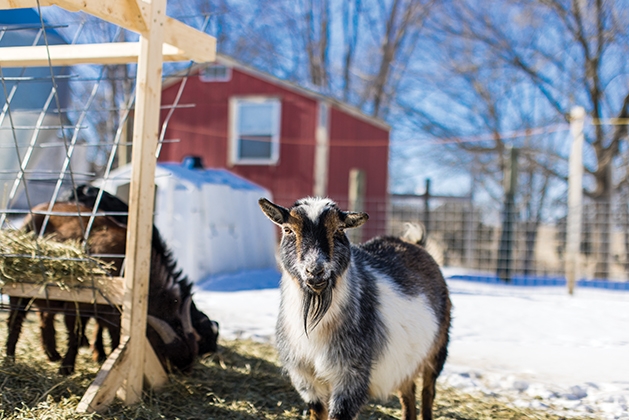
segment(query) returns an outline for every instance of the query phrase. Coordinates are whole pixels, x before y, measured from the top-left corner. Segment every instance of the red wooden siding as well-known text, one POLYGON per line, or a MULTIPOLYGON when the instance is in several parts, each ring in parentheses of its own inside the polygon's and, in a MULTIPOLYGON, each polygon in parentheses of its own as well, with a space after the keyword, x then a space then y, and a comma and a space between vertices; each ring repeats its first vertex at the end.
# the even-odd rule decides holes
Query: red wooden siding
MULTIPOLYGON (((164 143, 158 161, 180 161, 187 155, 201 155, 205 167, 219 167, 226 168, 272 191, 274 196, 292 201, 304 196, 311 195, 313 186, 315 129, 317 102, 313 100, 281 87, 233 69, 230 82, 219 82, 207 83, 200 81, 197 75, 190 76, 179 104, 195 104, 195 108, 183 108, 175 110, 168 126, 165 138, 180 140, 176 143, 164 143), (240 165, 228 166, 228 152, 229 98, 235 96, 251 96, 254 95, 269 96, 281 98, 280 155, 278 165, 240 165)), ((176 84, 164 90, 161 102, 166 105, 172 104, 181 84, 176 84)), ((162 116, 166 116, 166 111, 162 111, 162 116)))
POLYGON ((328 189, 329 196, 343 206, 347 205, 349 189, 349 174, 352 168, 364 170, 366 175, 365 209, 370 215, 370 219, 364 227, 363 239, 366 239, 385 232, 386 224, 386 204, 388 193, 388 154, 389 134, 387 130, 375 126, 363 120, 332 107, 330 117, 330 143, 328 189))

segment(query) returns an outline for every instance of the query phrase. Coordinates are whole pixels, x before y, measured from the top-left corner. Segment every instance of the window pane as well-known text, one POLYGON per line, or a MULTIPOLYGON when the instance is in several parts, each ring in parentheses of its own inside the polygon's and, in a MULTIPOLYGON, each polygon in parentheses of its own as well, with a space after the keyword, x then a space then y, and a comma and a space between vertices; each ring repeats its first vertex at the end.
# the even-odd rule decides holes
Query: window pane
POLYGON ((210 65, 204 68, 200 71, 199 76, 200 80, 204 82, 228 82, 231 78, 231 69, 222 65, 216 64, 214 65, 210 65))
POLYGON ((238 129, 239 134, 268 135, 273 134, 273 119, 274 109, 273 104, 241 103, 239 108, 238 129))
POLYGON ((250 136, 240 136, 239 143, 240 141, 239 156, 240 159, 254 158, 260 158, 267 159, 271 158, 271 144, 272 140, 271 136, 250 136))

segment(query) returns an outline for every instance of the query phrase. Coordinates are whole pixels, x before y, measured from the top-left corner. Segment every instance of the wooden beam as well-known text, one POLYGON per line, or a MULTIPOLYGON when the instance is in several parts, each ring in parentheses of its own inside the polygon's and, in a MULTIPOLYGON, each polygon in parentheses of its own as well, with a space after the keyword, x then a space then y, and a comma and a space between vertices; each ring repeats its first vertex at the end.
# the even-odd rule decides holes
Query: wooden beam
MULTIPOLYGON (((0 10, 6 9, 27 8, 37 8, 37 0, 0 0, 0 10)), ((52 0, 40 0, 40 6, 49 6, 55 4, 52 0)))
MULTIPOLYGON (((0 65, 4 67, 28 67, 49 66, 48 53, 53 66, 64 66, 80 64, 124 64, 137 62, 140 50, 139 42, 125 42, 119 43, 85 44, 61 45, 19 47, 6 47, 0 48, 0 65)), ((162 53, 165 61, 186 61, 187 57, 184 52, 168 44, 163 44, 162 53)))
POLYGON ((129 362, 128 355, 128 347, 129 337, 123 337, 119 346, 112 352, 99 371, 94 381, 87 390, 77 407, 77 412, 82 413, 96 412, 102 410, 108 406, 115 397, 118 390, 126 378, 125 372, 127 371, 129 362))
POLYGON ((85 287, 61 287, 56 284, 41 284, 14 282, 10 282, 6 283, 0 287, 1 293, 10 296, 29 298, 69 301, 88 303, 122 305, 124 292, 123 281, 122 277, 103 277, 105 283, 95 282, 97 289, 85 287))
MULTIPOLYGON (((124 1, 114 0, 39 0, 42 6, 56 5, 70 11, 82 11, 121 27, 141 34, 147 32, 147 28, 149 4, 142 1, 128 0, 124 1)), ((178 61, 193 60, 197 62, 210 62, 216 60, 216 39, 173 18, 166 17, 163 23, 164 33, 163 38, 164 42, 183 52, 184 58, 178 61)), ((0 0, 0 9, 23 8, 37 8, 37 0, 0 0)))
POLYGON ((163 30, 166 13, 166 0, 154 0, 147 6, 151 18, 145 20, 150 26, 148 33, 140 35, 140 51, 136 80, 136 101, 133 136, 132 167, 130 185, 126 256, 125 289, 122 324, 123 334, 130 336, 129 357, 130 361, 125 392, 125 404, 132 404, 140 400, 142 393, 148 296, 149 284, 154 195, 157 140, 159 136, 159 123, 161 98, 163 30))
MULTIPOLYGON (((144 19, 144 15, 138 4, 135 0, 119 1, 121 0, 40 0, 38 5, 43 6, 56 5, 72 12, 82 11, 89 14, 129 30, 140 33, 148 31, 144 19)), ((37 8, 38 4, 37 0, 0 0, 0 9, 25 8, 37 8)))
POLYGON ((568 211, 566 223, 565 273, 569 295, 573 295, 576 283, 580 275, 581 238, 583 203, 583 174, 584 170, 583 161, 584 127, 585 119, 587 115, 583 107, 578 106, 571 109, 570 118, 570 131, 572 138, 569 160, 568 201, 568 211))
POLYGON ((146 338, 145 347, 144 370, 144 378, 149 387, 153 389, 158 390, 168 383, 168 376, 165 371, 150 342, 146 338))
POLYGON ((184 53, 189 59, 199 63, 208 62, 212 62, 216 60, 216 38, 215 38, 189 26, 173 18, 167 17, 165 23, 164 42, 174 46, 184 51, 184 53))

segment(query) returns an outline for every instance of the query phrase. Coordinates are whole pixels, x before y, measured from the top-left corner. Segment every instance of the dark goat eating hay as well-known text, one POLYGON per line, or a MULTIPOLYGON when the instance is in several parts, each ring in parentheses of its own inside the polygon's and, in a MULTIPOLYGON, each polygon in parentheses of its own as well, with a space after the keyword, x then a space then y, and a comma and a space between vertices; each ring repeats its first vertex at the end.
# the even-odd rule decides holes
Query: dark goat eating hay
MULTIPOLYGON (((176 268, 176 263, 155 227, 153 232, 148 304, 148 319, 147 336, 163 366, 168 370, 172 367, 182 371, 190 369, 197 356, 217 350, 218 324, 210 319, 193 304, 191 292, 192 284, 176 268)), ((61 358, 56 351, 55 334, 53 320, 55 313, 63 312, 68 334, 68 350, 62 361, 60 373, 68 374, 73 371, 77 352, 86 322, 91 317, 95 317, 98 323, 94 343, 94 358, 101 361, 106 357, 102 339, 103 329, 108 329, 114 349, 120 343, 120 314, 109 306, 36 299, 33 303, 40 311, 42 343, 50 360, 61 358)), ((99 189, 87 186, 79 186, 68 201, 55 203, 48 221, 42 213, 49 208, 49 204, 42 204, 33 208, 33 212, 25 220, 23 229, 55 235, 55 239, 61 241, 70 239, 81 240, 97 201, 96 211, 127 213, 127 205, 115 197, 103 191, 98 201, 99 189)), ((102 259, 114 264, 114 274, 119 276, 126 245, 126 215, 113 216, 95 216, 88 236, 87 247, 92 255, 107 255, 102 259)), ((7 342, 7 356, 13 356, 30 299, 10 297, 9 334, 7 342)))

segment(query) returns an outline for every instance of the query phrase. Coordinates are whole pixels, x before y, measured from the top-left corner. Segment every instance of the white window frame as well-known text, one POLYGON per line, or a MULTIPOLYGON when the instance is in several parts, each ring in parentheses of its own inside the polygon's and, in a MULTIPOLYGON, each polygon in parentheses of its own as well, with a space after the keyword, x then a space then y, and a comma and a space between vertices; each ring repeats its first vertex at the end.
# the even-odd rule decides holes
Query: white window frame
POLYGON ((228 66, 221 64, 210 64, 203 68, 199 72, 199 77, 200 81, 205 83, 220 82, 229 82, 232 77, 232 68, 228 66), (225 75, 222 77, 214 76, 210 76, 205 73, 205 70, 209 68, 215 68, 217 67, 221 67, 225 69, 225 75))
POLYGON ((281 117, 281 101, 279 97, 257 96, 242 96, 240 97, 231 97, 229 103, 229 145, 228 149, 230 165, 276 165, 279 161, 279 156, 281 117), (268 158, 239 158, 239 151, 240 144, 238 128, 240 105, 245 103, 268 104, 273 107, 271 145, 271 156, 268 158))

